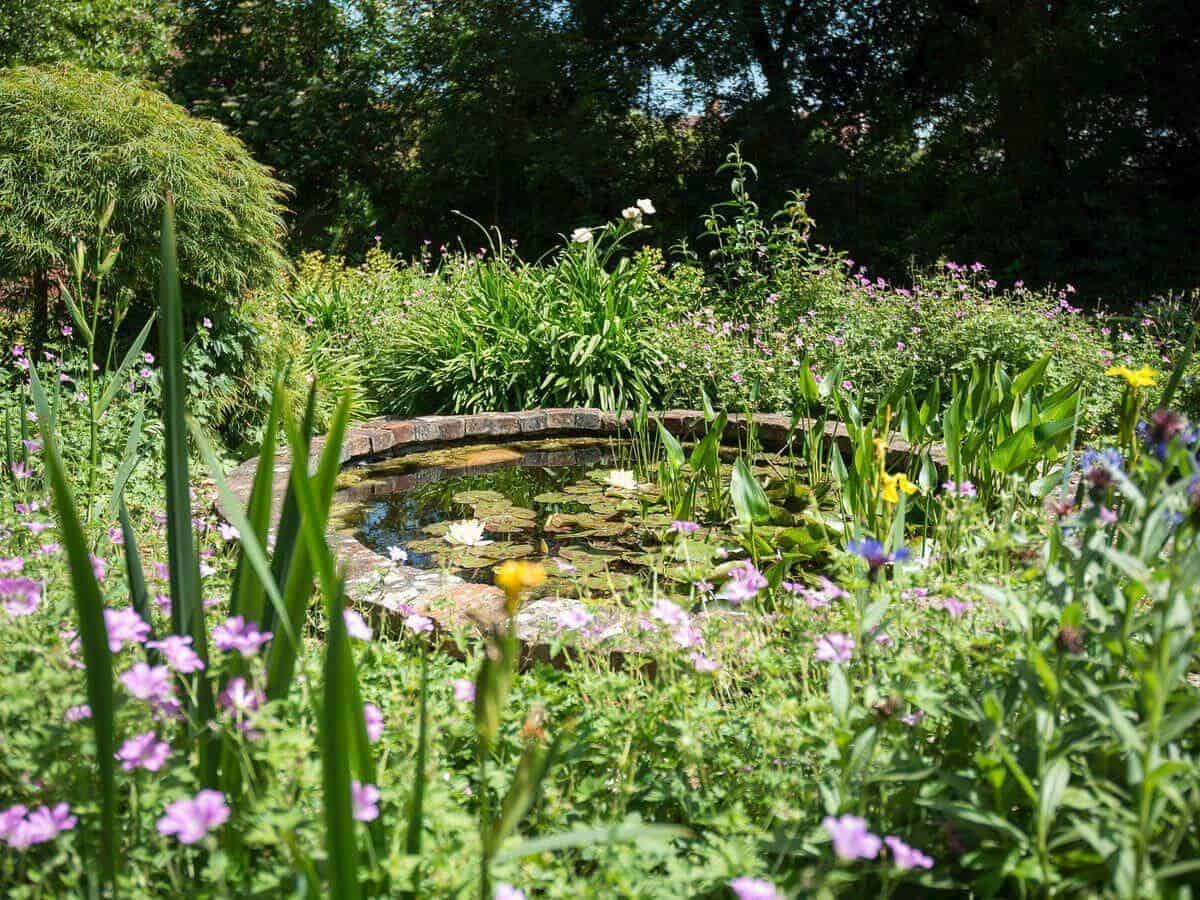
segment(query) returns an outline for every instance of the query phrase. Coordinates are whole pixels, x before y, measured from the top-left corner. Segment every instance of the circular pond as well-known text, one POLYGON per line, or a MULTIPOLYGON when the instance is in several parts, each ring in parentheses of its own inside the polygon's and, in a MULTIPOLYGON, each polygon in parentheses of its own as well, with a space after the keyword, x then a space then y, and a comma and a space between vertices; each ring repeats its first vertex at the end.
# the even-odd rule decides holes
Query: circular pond
MULTIPOLYGON (((712 576, 727 556, 744 556, 748 530, 736 527, 728 492, 735 448, 722 448, 716 490, 700 484, 689 497, 685 522, 675 519, 680 510, 678 486, 661 483, 657 463, 632 442, 599 437, 557 437, 545 439, 451 446, 353 466, 342 473, 335 509, 335 527, 384 556, 400 547, 411 566, 448 572, 469 581, 490 583, 492 568, 507 558, 542 561, 548 576, 538 595, 604 595, 656 581, 658 593, 688 595, 712 576)), ((772 541, 772 555, 780 545, 788 548, 790 564, 817 557, 825 548, 824 531, 812 518, 817 506, 811 491, 796 479, 796 468, 782 456, 761 452, 750 456, 752 473, 768 495, 777 520, 761 532, 783 532, 784 541, 772 541)))

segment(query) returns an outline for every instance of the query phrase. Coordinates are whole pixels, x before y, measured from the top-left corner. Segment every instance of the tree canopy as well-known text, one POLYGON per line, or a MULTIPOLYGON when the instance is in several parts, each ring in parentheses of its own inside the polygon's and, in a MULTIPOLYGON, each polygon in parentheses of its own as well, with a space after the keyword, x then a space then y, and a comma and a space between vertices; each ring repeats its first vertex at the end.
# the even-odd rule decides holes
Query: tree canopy
POLYGON ((153 77, 193 113, 222 122, 295 189, 292 239, 300 245, 358 253, 378 236, 401 251, 450 240, 464 229, 453 209, 499 227, 535 251, 587 220, 612 214, 635 196, 656 196, 668 238, 694 236, 697 216, 723 188, 712 172, 733 142, 759 167, 758 197, 769 207, 795 188, 811 190, 818 237, 888 275, 943 255, 981 259, 1006 276, 1034 283, 1072 277, 1109 299, 1191 284, 1200 272, 1192 223, 1200 163, 1200 24, 1173 0, 682 0, 177 0, 176 4, 126 0, 63 5, 39 0, 0 11, 0 54, 11 63, 63 57, 153 77))

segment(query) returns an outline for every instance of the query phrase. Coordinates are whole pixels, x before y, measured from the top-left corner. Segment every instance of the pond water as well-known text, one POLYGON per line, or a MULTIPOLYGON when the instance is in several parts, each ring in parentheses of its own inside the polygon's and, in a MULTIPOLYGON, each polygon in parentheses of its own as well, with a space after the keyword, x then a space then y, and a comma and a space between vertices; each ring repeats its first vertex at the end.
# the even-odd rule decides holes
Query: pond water
POLYGON ((606 594, 657 578, 659 592, 688 594, 693 583, 707 577, 726 547, 732 549, 738 543, 726 525, 713 524, 687 536, 671 532, 672 516, 649 477, 634 486, 612 483, 633 476, 629 445, 606 438, 564 438, 448 447, 350 468, 342 473, 334 513, 335 525, 383 554, 395 546, 405 549, 411 566, 449 570, 469 580, 491 582, 492 568, 505 559, 527 559, 544 563, 548 578, 537 594, 606 594))

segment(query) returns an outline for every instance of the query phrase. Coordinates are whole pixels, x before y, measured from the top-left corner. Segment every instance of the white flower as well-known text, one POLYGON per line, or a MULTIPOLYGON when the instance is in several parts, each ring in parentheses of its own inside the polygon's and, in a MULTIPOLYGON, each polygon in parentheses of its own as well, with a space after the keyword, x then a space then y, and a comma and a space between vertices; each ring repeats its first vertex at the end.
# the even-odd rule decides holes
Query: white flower
POLYGON ((592 238, 592 233, 590 229, 583 227, 575 229, 571 235, 571 241, 578 243, 588 243, 592 238))
POLYGON ((388 555, 392 562, 398 563, 405 563, 408 559, 408 554, 404 549, 398 546, 393 546, 388 548, 388 555))
POLYGON ((640 211, 646 215, 653 215, 656 211, 650 199, 637 199, 636 205, 640 210, 640 211))
POLYGON ((483 539, 484 525, 481 521, 474 519, 451 522, 445 535, 445 540, 452 545, 460 545, 469 547, 482 546, 492 543, 492 541, 483 539))
POLYGON ((635 473, 627 470, 611 470, 607 476, 607 484, 611 487, 619 490, 628 491, 636 491, 638 487, 635 473))
POLYGON ((638 207, 634 206, 632 207, 628 207, 622 210, 622 217, 628 221, 636 221, 641 220, 642 212, 638 207))

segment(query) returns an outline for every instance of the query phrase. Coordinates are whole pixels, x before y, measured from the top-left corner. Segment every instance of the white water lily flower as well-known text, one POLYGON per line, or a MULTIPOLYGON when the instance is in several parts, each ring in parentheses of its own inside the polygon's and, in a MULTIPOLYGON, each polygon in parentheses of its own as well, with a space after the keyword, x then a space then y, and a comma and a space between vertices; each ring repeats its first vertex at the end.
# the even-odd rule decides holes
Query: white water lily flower
POLYGON ((483 538, 484 530, 484 523, 476 519, 457 521, 450 523, 444 537, 447 542, 453 545, 458 545, 470 547, 483 546, 493 542, 483 538))
POLYGON ((650 199, 637 199, 636 205, 640 210, 640 211, 646 215, 653 215, 656 211, 650 199))
POLYGON ((571 235, 571 241, 578 243, 588 243, 592 238, 592 233, 590 229, 583 227, 575 229, 571 235))
POLYGON ((408 558, 407 552, 402 548, 398 546, 393 546, 388 548, 388 554, 391 560, 397 564, 407 562, 408 558))
POLYGON ((628 221, 636 221, 641 219, 642 212, 638 207, 633 206, 622 209, 622 217, 628 221))
POLYGON ((611 470, 607 476, 607 485, 618 490, 629 491, 636 491, 638 487, 635 473, 628 470, 611 470))

